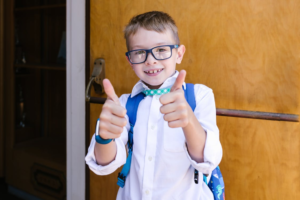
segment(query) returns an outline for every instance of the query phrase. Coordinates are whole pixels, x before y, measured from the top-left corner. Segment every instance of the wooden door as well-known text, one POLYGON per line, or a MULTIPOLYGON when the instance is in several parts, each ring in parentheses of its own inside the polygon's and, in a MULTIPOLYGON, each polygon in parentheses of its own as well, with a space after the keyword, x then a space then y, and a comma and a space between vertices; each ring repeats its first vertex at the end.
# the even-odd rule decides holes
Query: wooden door
MULTIPOLYGON (((296 0, 242 1, 229 0, 221 1, 190 0, 138 1, 116 1, 90 0, 90 69, 92 73, 93 61, 98 57, 104 58, 106 62, 106 76, 113 84, 117 94, 130 93, 133 86, 138 80, 125 58, 126 48, 122 30, 132 16, 148 11, 159 10, 169 13, 175 20, 178 26, 181 43, 185 45, 187 50, 182 63, 176 67, 179 70, 184 68, 187 72, 186 82, 197 83, 202 83, 213 89, 215 96, 217 108, 292 114, 299 115, 300 110, 299 101, 300 88, 299 84, 300 66, 300 2, 296 0)), ((223 148, 223 158, 220 166, 225 182, 226 199, 273 199, 300 199, 300 175, 300 131, 299 122, 291 122, 234 117, 218 116, 217 121, 220 131, 220 138, 223 148)), ((102 177, 90 172, 90 199, 115 199, 118 190, 117 181, 117 172, 111 175, 102 177)), ((90 138, 94 132, 95 122, 101 111, 101 105, 90 104, 90 138)))

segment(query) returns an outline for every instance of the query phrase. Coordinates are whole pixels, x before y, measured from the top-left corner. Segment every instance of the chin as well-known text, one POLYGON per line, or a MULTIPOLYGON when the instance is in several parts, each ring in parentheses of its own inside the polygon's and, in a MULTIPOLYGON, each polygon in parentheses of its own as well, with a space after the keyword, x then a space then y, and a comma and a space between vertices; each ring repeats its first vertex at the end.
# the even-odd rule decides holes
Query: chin
POLYGON ((165 82, 152 81, 154 82, 142 81, 149 86, 154 87, 160 88, 159 87, 165 82))

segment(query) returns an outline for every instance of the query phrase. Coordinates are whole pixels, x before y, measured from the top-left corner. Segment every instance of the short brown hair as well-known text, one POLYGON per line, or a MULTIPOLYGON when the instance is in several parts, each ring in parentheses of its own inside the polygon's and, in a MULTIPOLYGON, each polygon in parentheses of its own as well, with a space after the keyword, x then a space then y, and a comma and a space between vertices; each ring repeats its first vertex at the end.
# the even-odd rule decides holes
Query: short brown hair
POLYGON ((178 30, 174 20, 166 13, 158 11, 150 11, 152 12, 147 12, 143 14, 138 15, 132 18, 129 23, 125 28, 124 32, 124 36, 126 40, 127 49, 129 50, 129 37, 137 32, 139 28, 143 28, 147 30, 152 30, 161 33, 168 29, 172 32, 176 43, 179 44, 178 30))

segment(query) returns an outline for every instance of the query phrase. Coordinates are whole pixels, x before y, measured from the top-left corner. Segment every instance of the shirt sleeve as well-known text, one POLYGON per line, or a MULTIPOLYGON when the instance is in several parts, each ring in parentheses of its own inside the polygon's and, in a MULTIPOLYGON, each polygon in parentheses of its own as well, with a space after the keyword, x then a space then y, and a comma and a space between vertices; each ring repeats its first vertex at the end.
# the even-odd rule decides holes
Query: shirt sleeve
POLYGON ((194 113, 196 117, 207 134, 205 143, 204 152, 204 162, 198 163, 190 157, 186 146, 186 153, 190 161, 192 166, 200 172, 204 174, 210 175, 213 170, 218 166, 221 161, 222 157, 222 147, 219 138, 219 130, 216 123, 216 109, 213 91, 209 88, 203 85, 197 84, 194 86, 196 102, 196 107, 194 113))
MULTIPOLYGON (((97 164, 94 151, 95 146, 96 142, 95 137, 95 133, 92 137, 89 148, 88 147, 88 152, 85 158, 86 163, 89 167, 91 171, 98 175, 107 175, 112 173, 126 162, 126 150, 125 145, 127 144, 128 138, 128 131, 130 127, 128 120, 128 116, 126 114, 127 123, 125 127, 124 127, 120 137, 115 139, 116 147, 117 145, 117 151, 115 159, 110 163, 104 166, 97 164)), ((122 106, 125 107, 129 94, 123 94, 119 99, 122 106)), ((95 127, 98 128, 100 127, 95 127)))

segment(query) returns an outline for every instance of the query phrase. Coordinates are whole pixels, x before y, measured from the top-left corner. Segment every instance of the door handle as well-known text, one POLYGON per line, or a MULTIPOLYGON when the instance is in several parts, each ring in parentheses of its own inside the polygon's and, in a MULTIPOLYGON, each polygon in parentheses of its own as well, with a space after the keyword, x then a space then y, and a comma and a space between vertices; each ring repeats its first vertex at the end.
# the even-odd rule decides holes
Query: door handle
MULTIPOLYGON (((253 111, 239 110, 227 109, 223 109, 217 108, 215 113, 219 116, 237 117, 242 118, 264 119, 265 120, 275 120, 284 121, 299 122, 299 115, 290 114, 276 113, 263 112, 253 111)), ((93 72, 90 78, 90 80, 86 89, 86 101, 91 103, 104 104, 106 100, 106 98, 93 97, 90 97, 90 88, 92 84, 93 83, 95 91, 97 94, 102 94, 104 93, 103 82, 102 82, 105 77, 105 63, 104 59, 100 58, 95 60, 93 72)))
POLYGON ((217 111, 217 115, 220 116, 236 117, 243 118, 249 118, 258 119, 269 120, 286 121, 295 122, 299 122, 299 115, 292 114, 276 113, 267 112, 251 111, 242 110, 226 109, 222 109, 218 108, 217 111))
POLYGON ((95 103, 100 103, 98 102, 104 103, 106 99, 107 98, 91 97, 90 94, 91 86, 93 85, 96 93, 102 95, 100 94, 104 94, 103 81, 103 80, 105 77, 105 61, 103 58, 99 58, 94 61, 94 66, 93 71, 88 84, 86 90, 85 96, 86 102, 95 103))

